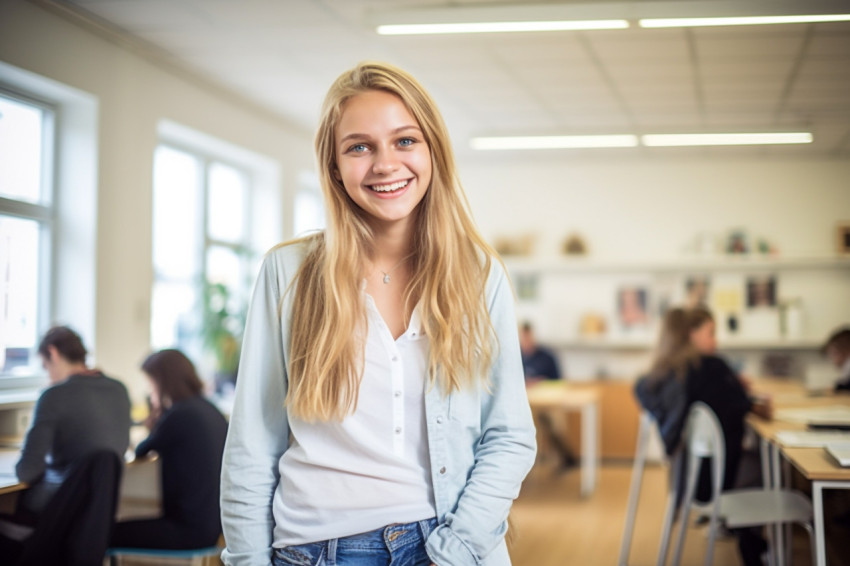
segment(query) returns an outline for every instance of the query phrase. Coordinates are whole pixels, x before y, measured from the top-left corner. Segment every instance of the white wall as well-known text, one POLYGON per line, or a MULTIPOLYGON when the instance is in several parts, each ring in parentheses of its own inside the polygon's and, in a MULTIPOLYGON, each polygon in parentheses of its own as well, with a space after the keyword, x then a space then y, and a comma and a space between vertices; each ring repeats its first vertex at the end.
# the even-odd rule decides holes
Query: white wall
MULTIPOLYGON (((698 235, 705 232, 722 241, 730 229, 741 227, 772 242, 784 257, 835 255, 837 223, 850 223, 850 162, 834 159, 756 159, 737 156, 685 159, 668 154, 647 160, 618 158, 617 152, 599 153, 583 159, 567 152, 547 158, 515 152, 497 157, 488 156, 462 162, 460 174, 478 224, 486 237, 536 235, 535 257, 545 260, 559 257, 562 243, 569 233, 579 232, 588 244, 590 258, 614 262, 659 262, 682 257, 698 235)), ((647 369, 651 354, 646 348, 625 348, 616 350, 584 349, 568 343, 577 337, 580 316, 587 311, 599 312, 608 319, 608 337, 623 339, 613 322, 616 286, 657 281, 649 268, 633 270, 550 274, 540 281, 539 302, 519 302, 518 315, 536 322, 541 340, 560 347, 560 358, 570 377, 580 379, 602 374, 630 378, 647 369)), ((838 325, 850 323, 850 264, 843 267, 778 272, 780 298, 802 297, 806 320, 801 338, 816 344, 838 325)), ((760 374, 761 353, 737 350, 728 354, 750 374, 760 374)), ((801 371, 819 359, 813 347, 799 354, 801 371)), ((654 343, 658 319, 638 338, 645 343, 654 343)), ((714 278, 715 285, 738 276, 742 285, 747 270, 714 278)), ((741 334, 745 337, 756 330, 745 312, 741 334)), ((720 327, 721 349, 727 333, 720 327)))
POLYGON ((837 221, 850 222, 850 163, 846 160, 762 160, 718 157, 703 160, 659 159, 648 161, 617 158, 615 151, 608 160, 600 156, 580 161, 568 157, 526 160, 514 154, 508 161, 484 160, 464 163, 460 172, 478 223, 485 235, 538 233, 537 255, 554 256, 560 253, 560 244, 571 231, 581 232, 588 244, 592 256, 601 259, 659 259, 675 257, 702 231, 724 235, 730 228, 743 227, 774 242, 784 256, 823 255, 835 253, 837 221))
POLYGON ((311 135, 294 129, 271 114, 264 113, 230 95, 165 68, 52 13, 26 2, 0 0, 0 61, 65 84, 95 96, 99 105, 97 252, 95 339, 91 347, 98 366, 128 383, 138 399, 143 387, 137 367, 149 349, 149 310, 152 278, 151 245, 152 173, 153 152, 157 142, 157 124, 165 118, 265 156, 281 164, 284 214, 289 210, 297 176, 301 170, 313 168, 311 135))

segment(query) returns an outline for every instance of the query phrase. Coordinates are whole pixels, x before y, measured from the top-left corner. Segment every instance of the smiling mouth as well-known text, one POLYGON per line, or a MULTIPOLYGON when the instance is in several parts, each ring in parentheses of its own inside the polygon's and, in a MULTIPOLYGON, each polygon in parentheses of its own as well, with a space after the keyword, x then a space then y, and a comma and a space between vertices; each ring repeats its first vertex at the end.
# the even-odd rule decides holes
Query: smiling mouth
POLYGON ((396 191, 405 188, 410 183, 409 179, 388 184, 374 185, 367 185, 370 189, 376 192, 387 193, 396 191))

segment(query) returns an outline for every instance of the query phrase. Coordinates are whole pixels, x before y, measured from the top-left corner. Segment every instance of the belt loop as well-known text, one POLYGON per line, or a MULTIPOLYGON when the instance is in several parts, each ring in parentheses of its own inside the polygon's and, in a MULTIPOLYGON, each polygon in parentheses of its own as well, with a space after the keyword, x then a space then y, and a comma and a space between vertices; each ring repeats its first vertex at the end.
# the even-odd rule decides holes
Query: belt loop
POLYGON ((327 558, 328 566, 336 566, 336 557, 338 538, 334 538, 327 541, 327 558))

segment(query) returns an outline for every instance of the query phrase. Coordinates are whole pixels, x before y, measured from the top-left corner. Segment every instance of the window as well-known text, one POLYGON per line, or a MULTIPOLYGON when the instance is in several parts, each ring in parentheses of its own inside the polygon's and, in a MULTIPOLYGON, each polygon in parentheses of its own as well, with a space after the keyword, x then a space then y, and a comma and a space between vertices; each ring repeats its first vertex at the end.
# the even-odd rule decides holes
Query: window
POLYGON ((194 151, 163 143, 156 150, 154 162, 153 217, 153 244, 154 280, 151 314, 151 343, 154 348, 178 347, 197 362, 202 374, 234 375, 245 309, 258 258, 252 250, 248 218, 252 197, 252 176, 249 170, 194 151))
POLYGON ((50 319, 48 304, 54 210, 52 204, 54 113, 50 106, 0 90, 0 377, 28 376, 38 373, 38 358, 35 354, 40 331, 50 319))

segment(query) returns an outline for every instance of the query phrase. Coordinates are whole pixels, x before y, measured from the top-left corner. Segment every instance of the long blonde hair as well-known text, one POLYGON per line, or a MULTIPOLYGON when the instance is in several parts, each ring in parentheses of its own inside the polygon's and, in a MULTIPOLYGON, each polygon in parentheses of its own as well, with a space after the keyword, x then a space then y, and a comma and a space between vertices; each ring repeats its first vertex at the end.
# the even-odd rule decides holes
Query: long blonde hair
POLYGON ((707 322, 714 319, 711 312, 702 306, 689 309, 675 308, 668 310, 663 319, 658 344, 650 374, 655 380, 662 380, 672 375, 678 379, 684 379, 689 369, 698 366, 701 354, 691 342, 691 333, 707 322))
POLYGON ((353 202, 336 176, 335 129, 342 115, 344 104, 352 97, 367 91, 386 91, 398 97, 416 120, 431 151, 432 179, 416 213, 411 262, 413 276, 404 294, 406 321, 417 303, 421 304, 423 330, 430 341, 429 384, 439 383, 444 394, 487 379, 489 365, 497 346, 485 301, 485 286, 493 257, 498 257, 475 228, 468 203, 458 180, 448 133, 437 107, 423 87, 409 74, 388 64, 362 63, 341 75, 332 85, 324 101, 315 142, 320 180, 328 214, 327 231, 307 238, 308 252, 295 278, 291 327, 289 387, 286 402, 292 414, 307 420, 340 420, 356 407, 363 364, 365 309, 361 293, 362 266, 374 255, 374 236, 365 212, 353 202))

